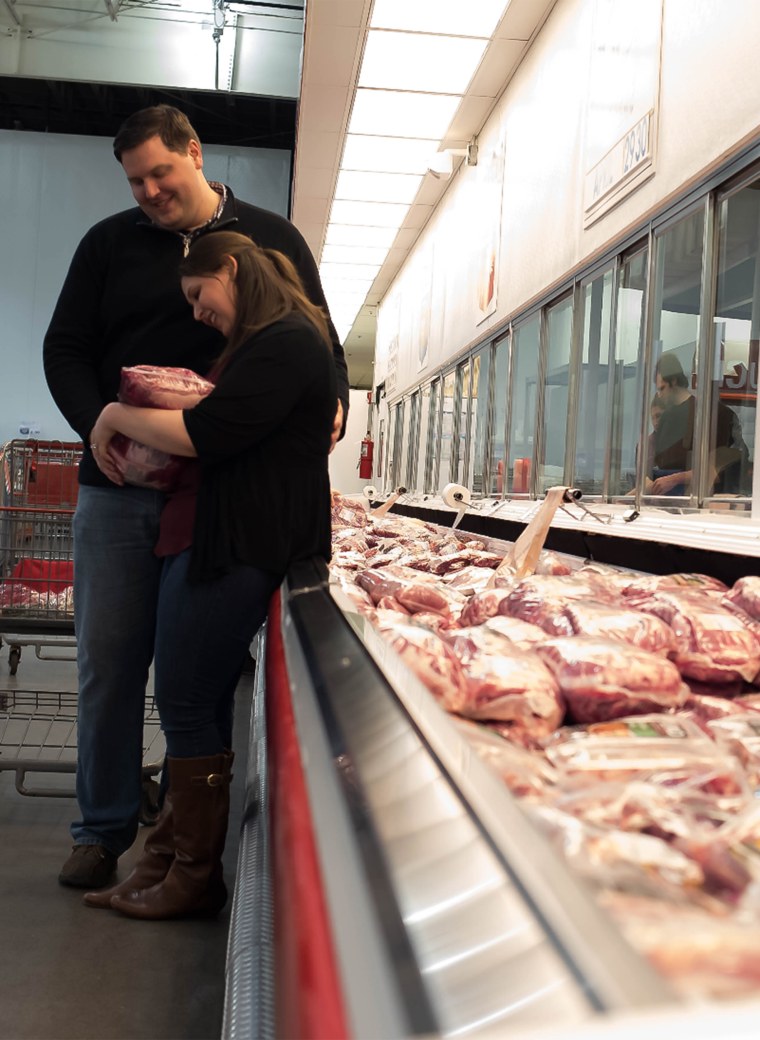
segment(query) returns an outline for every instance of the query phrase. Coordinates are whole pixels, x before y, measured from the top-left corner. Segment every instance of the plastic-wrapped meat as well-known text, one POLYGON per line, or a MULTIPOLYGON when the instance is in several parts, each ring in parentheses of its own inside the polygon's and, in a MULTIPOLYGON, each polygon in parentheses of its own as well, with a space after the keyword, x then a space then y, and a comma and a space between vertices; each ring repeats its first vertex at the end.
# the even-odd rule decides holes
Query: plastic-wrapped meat
POLYGON ((344 569, 352 569, 356 570, 366 568, 367 564, 367 560, 362 553, 352 550, 339 550, 334 553, 330 564, 344 569))
POLYGON ((367 527, 369 520, 367 508, 361 501, 354 500, 341 496, 337 491, 331 491, 331 512, 333 533, 345 528, 352 530, 361 530, 367 527))
POLYGON ((496 653, 480 653, 467 658, 462 664, 467 683, 465 698, 455 710, 466 717, 481 720, 498 720, 509 725, 509 738, 526 745, 537 745, 557 729, 564 716, 564 704, 556 682, 550 673, 532 653, 513 649, 508 655, 496 653))
POLYGON ((467 682, 462 666, 451 648, 435 633, 424 627, 398 623, 398 615, 390 615, 386 612, 383 616, 377 615, 377 626, 395 651, 447 710, 457 712, 467 700, 467 682))
POLYGON ((536 647, 536 652, 553 673, 567 702, 569 711, 577 723, 598 722, 630 715, 683 707, 689 690, 682 681, 678 670, 673 663, 659 655, 630 646, 623 648, 619 642, 609 639, 576 636, 571 638, 552 639, 536 647))
POLYGON ((333 530, 332 539, 332 546, 334 551, 355 551, 363 554, 367 552, 368 548, 366 537, 361 529, 349 527, 343 527, 333 530))
POLYGON ((569 865, 585 879, 600 887, 613 887, 642 894, 661 895, 667 899, 673 890, 686 891, 702 885, 705 877, 698 864, 657 837, 608 828, 597 827, 570 814, 546 805, 529 806, 530 815, 547 835, 569 865))
MULTIPOLYGON (((133 406, 172 410, 192 408, 213 390, 213 384, 190 370, 179 368, 143 365, 122 368, 118 396, 122 403, 133 406)), ((183 470, 188 464, 188 460, 144 445, 117 433, 110 443, 111 453, 124 482, 137 486, 167 491, 175 487, 183 470)))
POLYGON ((539 556, 535 569, 535 574, 540 575, 564 576, 572 574, 572 568, 557 554, 548 550, 542 550, 539 556))
POLYGON ((419 611, 411 615, 410 620, 412 624, 424 626, 431 629, 435 632, 445 634, 457 628, 457 623, 451 616, 427 611, 419 611))
POLYGON ((719 806, 727 812, 745 806, 752 798, 746 776, 737 759, 717 746, 694 721, 679 715, 652 714, 619 719, 582 728, 562 728, 545 743, 545 754, 561 775, 561 783, 565 788, 595 785, 601 781, 645 779, 693 794, 705 793, 719 799, 719 806))
POLYGON ((577 635, 612 638, 648 651, 667 655, 676 650, 676 639, 672 627, 656 616, 631 609, 584 601, 567 601, 563 611, 565 617, 570 621, 573 633, 577 635))
POLYGON ((459 605, 455 598, 455 594, 440 590, 430 583, 420 582, 413 582, 397 577, 382 570, 369 569, 357 572, 356 581, 371 597, 376 605, 385 597, 392 597, 400 603, 411 613, 426 611, 444 614, 458 612, 459 605))
POLYGON ((760 639, 746 627, 735 613, 721 606, 715 597, 701 593, 665 591, 633 598, 631 602, 639 610, 656 615, 668 623, 675 633, 678 644, 674 660, 684 676, 715 684, 734 682, 738 679, 752 680, 760 668, 760 639))
POLYGON ((488 630, 495 632, 504 637, 520 649, 531 649, 540 643, 544 643, 550 637, 538 626, 514 617, 502 615, 498 615, 485 621, 483 627, 488 630))
POLYGON ((448 588, 456 589, 465 595, 472 595, 477 592, 484 591, 493 576, 493 572, 490 568, 475 566, 468 566, 459 571, 446 573, 442 578, 448 588))
POLYGON ((330 583, 331 589, 336 588, 349 600, 353 608, 361 613, 366 613, 374 607, 373 601, 367 592, 356 584, 353 573, 334 568, 331 563, 330 570, 330 583))
POLYGON ((506 609, 509 615, 538 626, 550 636, 573 636, 573 626, 571 620, 565 615, 566 600, 558 596, 552 596, 536 591, 534 587, 520 583, 511 591, 506 603, 506 609))
POLYGON ((755 996, 760 985, 760 934, 755 921, 744 921, 710 912, 700 907, 667 903, 655 898, 646 898, 614 890, 599 893, 597 901, 618 925, 628 941, 662 973, 682 996, 703 1005, 706 998, 736 998, 743 995, 755 996))
POLYGON ((463 609, 460 618, 460 625, 478 625, 502 612, 502 605, 506 610, 506 602, 511 591, 510 587, 487 589, 481 592, 476 592, 469 600, 463 609))
POLYGON ((45 606, 45 598, 37 591, 25 585, 12 581, 0 584, 0 609, 38 609, 45 606))
POLYGON ((497 773, 515 796, 530 801, 545 801, 556 782, 556 774, 553 768, 539 752, 524 748, 504 738, 494 731, 490 725, 479 724, 465 719, 455 719, 456 726, 480 759, 489 764, 497 773))
POLYGON ((742 763, 750 784, 756 792, 760 790, 760 712, 750 711, 743 714, 732 715, 710 721, 707 726, 717 743, 723 746, 742 763))
POLYGON ((503 561, 501 556, 478 549, 471 548, 467 546, 461 550, 441 556, 437 556, 429 568, 433 574, 443 575, 453 571, 458 571, 468 566, 476 565, 480 567, 486 567, 493 570, 503 561))
POLYGON ((122 368, 118 395, 120 402, 134 406, 175 410, 195 407, 213 388, 213 384, 189 369, 143 365, 122 368))
POLYGON ((747 707, 729 698, 694 692, 690 688, 690 692, 682 710, 678 712, 680 717, 690 718, 702 728, 708 736, 712 735, 707 723, 716 719, 720 719, 730 715, 739 715, 747 712, 747 707))
POLYGON ((756 621, 760 621, 760 576, 744 576, 737 580, 731 589, 725 593, 724 600, 727 606, 739 608, 756 621))
POLYGON ((624 596, 639 596, 659 592, 695 592, 721 598, 727 592, 727 586, 721 581, 708 575, 693 573, 675 573, 667 575, 638 575, 632 576, 632 580, 625 582, 622 592, 624 596))
POLYGON ((394 611, 407 617, 411 616, 410 612, 397 600, 392 596, 383 596, 377 603, 377 610, 385 610, 394 611))

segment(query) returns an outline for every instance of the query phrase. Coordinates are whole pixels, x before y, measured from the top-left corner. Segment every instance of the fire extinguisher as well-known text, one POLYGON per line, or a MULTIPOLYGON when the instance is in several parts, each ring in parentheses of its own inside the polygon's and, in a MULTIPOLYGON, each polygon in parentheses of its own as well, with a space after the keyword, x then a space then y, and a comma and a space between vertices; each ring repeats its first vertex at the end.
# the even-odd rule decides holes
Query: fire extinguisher
POLYGON ((373 442, 368 434, 361 442, 361 447, 359 465, 359 475, 361 479, 366 479, 371 478, 372 474, 373 460, 373 442))

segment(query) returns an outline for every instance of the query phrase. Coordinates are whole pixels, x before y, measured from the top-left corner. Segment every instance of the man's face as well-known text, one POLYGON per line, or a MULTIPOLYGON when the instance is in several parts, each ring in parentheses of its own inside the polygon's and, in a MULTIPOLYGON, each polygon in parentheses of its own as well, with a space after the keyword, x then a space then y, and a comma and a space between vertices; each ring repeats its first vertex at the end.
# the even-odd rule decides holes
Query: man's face
POLYGON ((666 381, 665 381, 658 372, 656 375, 656 394, 662 405, 663 409, 668 407, 672 403, 672 399, 674 391, 674 387, 666 381))
POLYGON ((153 223, 170 230, 185 230, 202 224, 203 190, 206 183, 202 173, 202 160, 200 147, 196 141, 190 141, 186 156, 169 150, 157 135, 138 146, 122 153, 121 162, 137 204, 153 223))

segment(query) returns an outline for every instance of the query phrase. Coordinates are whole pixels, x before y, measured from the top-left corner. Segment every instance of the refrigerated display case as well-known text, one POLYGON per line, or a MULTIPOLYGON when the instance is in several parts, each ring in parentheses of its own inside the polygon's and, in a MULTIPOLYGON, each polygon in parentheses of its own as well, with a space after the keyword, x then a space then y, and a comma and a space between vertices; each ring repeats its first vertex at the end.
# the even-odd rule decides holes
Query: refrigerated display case
POLYGON ((599 1017, 672 1006, 677 999, 663 979, 627 944, 581 882, 571 875, 496 774, 481 762, 423 685, 351 607, 330 595, 326 570, 315 563, 294 568, 282 588, 260 639, 242 839, 230 935, 225 1037, 373 1037, 515 1035, 537 1028, 579 1027, 599 1017))

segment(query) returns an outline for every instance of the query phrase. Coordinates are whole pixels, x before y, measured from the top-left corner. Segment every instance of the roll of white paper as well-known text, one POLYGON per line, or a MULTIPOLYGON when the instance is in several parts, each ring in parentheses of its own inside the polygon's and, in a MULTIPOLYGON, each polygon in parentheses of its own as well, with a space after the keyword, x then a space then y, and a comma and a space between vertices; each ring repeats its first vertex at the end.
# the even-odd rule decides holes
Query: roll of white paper
POLYGON ((373 485, 368 485, 363 488, 363 493, 368 500, 371 501, 377 498, 377 490, 373 485))
POLYGON ((462 485, 454 483, 449 483, 444 488, 442 492, 442 498, 445 504, 451 508, 458 509, 468 505, 471 501, 471 494, 469 490, 462 485))

